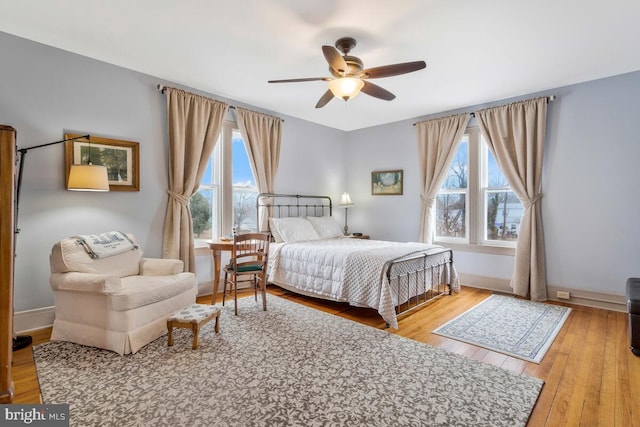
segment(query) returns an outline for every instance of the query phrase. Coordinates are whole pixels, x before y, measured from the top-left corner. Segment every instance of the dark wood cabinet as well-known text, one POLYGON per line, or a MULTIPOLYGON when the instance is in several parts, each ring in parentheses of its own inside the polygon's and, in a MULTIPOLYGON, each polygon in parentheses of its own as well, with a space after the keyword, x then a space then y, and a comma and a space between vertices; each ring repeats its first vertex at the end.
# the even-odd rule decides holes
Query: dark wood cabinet
POLYGON ((12 403, 14 394, 14 386, 11 374, 11 369, 13 353, 13 290, 14 246, 14 221, 15 209, 14 205, 15 189, 16 131, 11 126, 0 125, 0 329, 0 403, 12 403))

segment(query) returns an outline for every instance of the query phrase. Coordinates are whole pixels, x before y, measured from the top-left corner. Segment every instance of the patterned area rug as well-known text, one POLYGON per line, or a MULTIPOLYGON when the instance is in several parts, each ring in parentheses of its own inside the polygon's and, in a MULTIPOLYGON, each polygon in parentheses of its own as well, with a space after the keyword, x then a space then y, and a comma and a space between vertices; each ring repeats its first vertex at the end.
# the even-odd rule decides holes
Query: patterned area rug
POLYGON ((239 300, 239 316, 233 316, 233 303, 222 309, 219 334, 215 334, 211 322, 201 330, 200 348, 191 350, 191 331, 184 329, 174 330, 175 345, 167 348, 166 336, 151 343, 134 355, 122 356, 111 352, 64 342, 50 342, 34 347, 34 355, 44 403, 70 403, 71 425, 161 426, 261 426, 284 425, 378 426, 423 425, 525 426, 543 385, 543 380, 520 375, 383 331, 269 295, 267 312, 262 311, 251 297, 239 300))
POLYGON ((535 363, 540 363, 570 313, 571 308, 519 299, 512 297, 497 295, 492 295, 469 310, 433 331, 433 333, 482 347, 535 363))

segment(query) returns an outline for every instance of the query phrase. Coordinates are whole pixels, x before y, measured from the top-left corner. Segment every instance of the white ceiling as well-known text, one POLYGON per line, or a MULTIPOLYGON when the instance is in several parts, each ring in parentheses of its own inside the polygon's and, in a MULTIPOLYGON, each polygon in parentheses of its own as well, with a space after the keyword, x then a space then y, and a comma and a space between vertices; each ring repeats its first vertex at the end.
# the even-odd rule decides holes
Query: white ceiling
POLYGON ((0 0, 0 31, 19 36, 252 105, 347 131, 517 96, 604 77, 640 70, 640 0, 395 0, 0 0), (346 103, 336 98, 321 110, 313 107, 326 89, 326 82, 268 84, 266 80, 330 76, 321 48, 344 36, 356 37, 358 44, 351 54, 364 60, 364 68, 425 59, 428 68, 414 73, 371 81, 396 94, 396 100, 382 101, 363 94, 346 103))

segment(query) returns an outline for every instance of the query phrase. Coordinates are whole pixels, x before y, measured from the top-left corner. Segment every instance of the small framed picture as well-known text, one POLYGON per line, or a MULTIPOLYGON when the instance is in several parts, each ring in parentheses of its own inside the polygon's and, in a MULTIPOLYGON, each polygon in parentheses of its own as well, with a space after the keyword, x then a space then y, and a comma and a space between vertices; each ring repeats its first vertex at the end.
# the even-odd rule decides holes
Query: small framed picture
POLYGON ((371 195, 403 195, 403 170, 392 170, 390 171, 375 171, 371 172, 371 195))
MULTIPOLYGON (((90 138, 83 138, 65 143, 65 155, 66 179, 68 183, 71 164, 91 164, 105 166, 107 170, 110 191, 139 191, 140 187, 139 162, 139 146, 138 142, 119 140, 90 136, 90 138)), ((65 139, 79 138, 83 135, 66 134, 65 139)))

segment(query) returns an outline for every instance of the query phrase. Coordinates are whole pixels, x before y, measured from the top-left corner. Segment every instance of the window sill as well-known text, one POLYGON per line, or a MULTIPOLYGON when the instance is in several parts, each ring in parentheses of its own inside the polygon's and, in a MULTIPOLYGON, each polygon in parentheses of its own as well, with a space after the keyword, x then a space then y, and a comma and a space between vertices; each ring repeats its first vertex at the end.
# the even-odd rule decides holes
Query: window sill
POLYGON ((515 247, 497 246, 458 243, 443 241, 437 241, 433 243, 449 248, 450 248, 456 251, 467 252, 496 255, 511 256, 515 256, 515 247))

